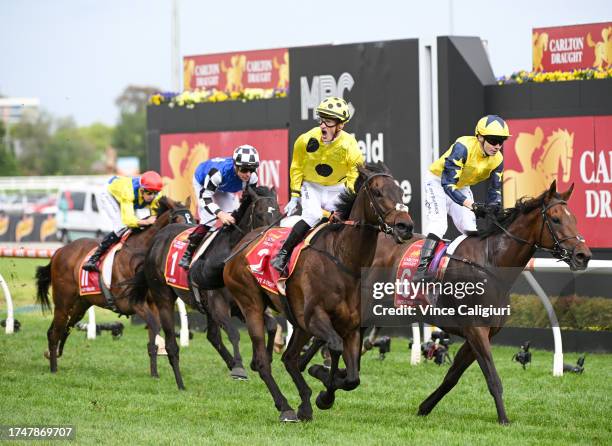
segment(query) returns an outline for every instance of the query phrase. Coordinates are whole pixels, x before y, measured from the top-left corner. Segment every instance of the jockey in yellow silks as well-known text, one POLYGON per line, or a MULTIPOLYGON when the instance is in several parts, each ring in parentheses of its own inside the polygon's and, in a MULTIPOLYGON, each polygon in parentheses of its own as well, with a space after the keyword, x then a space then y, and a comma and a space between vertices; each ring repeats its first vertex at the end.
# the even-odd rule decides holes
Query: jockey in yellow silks
POLYGON ((337 201, 340 194, 347 189, 354 190, 354 184, 359 174, 357 168, 365 162, 355 137, 343 130, 350 117, 349 106, 343 98, 331 97, 322 101, 316 109, 319 119, 319 126, 299 136, 294 145, 290 174, 291 199, 285 208, 286 215, 291 215, 300 203, 302 208, 302 219, 296 223, 281 249, 271 262, 272 266, 280 272, 284 270, 294 247, 301 242, 307 233, 323 216, 323 210, 332 212, 336 209, 337 201))
POLYGON ((501 151, 504 141, 510 136, 508 124, 497 115, 488 115, 479 120, 475 129, 475 135, 461 137, 437 160, 433 162, 425 176, 425 204, 426 224, 424 233, 428 234, 422 247, 420 259, 413 281, 418 281, 429 278, 426 273, 438 242, 447 231, 447 213, 451 217, 458 230, 463 233, 476 230, 476 216, 482 216, 490 210, 496 212, 501 209, 501 193, 503 169, 503 157, 501 151), (470 187, 489 179, 487 203, 475 203, 470 187))

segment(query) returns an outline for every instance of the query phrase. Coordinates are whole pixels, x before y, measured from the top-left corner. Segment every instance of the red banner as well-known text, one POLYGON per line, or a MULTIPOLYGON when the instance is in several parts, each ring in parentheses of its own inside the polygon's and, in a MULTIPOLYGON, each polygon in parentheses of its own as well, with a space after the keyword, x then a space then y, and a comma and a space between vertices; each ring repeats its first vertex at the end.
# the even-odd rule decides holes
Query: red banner
POLYGON ((612 22, 547 28, 533 28, 532 36, 533 71, 570 71, 574 69, 595 68, 607 68, 612 66, 612 22))
POLYGON ((286 48, 206 55, 188 56, 184 57, 183 62, 184 75, 183 82, 183 90, 210 90, 214 89, 231 92, 240 92, 247 88, 280 89, 289 89, 289 53, 286 48))
POLYGON ((612 224, 612 126, 612 116, 596 117, 549 118, 541 119, 507 120, 513 135, 504 146, 504 179, 503 194, 505 207, 514 206, 517 199, 523 196, 536 196, 549 187, 553 180, 557 179, 557 190, 565 192, 573 182, 575 186, 569 205, 577 219, 579 231, 585 236, 590 247, 612 248, 612 231, 601 230, 612 224))
POLYGON ((260 166, 257 171, 260 185, 276 188, 280 205, 288 202, 288 129, 279 129, 277 130, 236 131, 201 133, 169 134, 160 136, 161 156, 161 174, 164 178, 165 188, 166 193, 175 199, 184 200, 190 196, 192 200, 192 208, 195 209, 196 198, 193 194, 192 179, 195 170, 200 163, 210 158, 232 156, 234 149, 243 144, 250 144, 258 150, 260 157, 260 166))

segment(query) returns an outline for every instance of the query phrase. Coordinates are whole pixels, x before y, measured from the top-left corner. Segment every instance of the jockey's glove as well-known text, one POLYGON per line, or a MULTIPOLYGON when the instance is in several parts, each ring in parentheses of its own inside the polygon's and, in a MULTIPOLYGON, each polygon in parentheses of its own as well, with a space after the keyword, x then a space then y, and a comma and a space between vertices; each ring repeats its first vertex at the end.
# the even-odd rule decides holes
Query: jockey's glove
POLYGON ((285 207, 284 210, 287 216, 291 216, 296 210, 301 201, 300 197, 292 197, 285 207))
POLYGON ((472 209, 477 218, 483 218, 487 216, 487 215, 491 215, 495 217, 501 212, 501 206, 495 203, 489 204, 474 202, 472 206, 472 209))

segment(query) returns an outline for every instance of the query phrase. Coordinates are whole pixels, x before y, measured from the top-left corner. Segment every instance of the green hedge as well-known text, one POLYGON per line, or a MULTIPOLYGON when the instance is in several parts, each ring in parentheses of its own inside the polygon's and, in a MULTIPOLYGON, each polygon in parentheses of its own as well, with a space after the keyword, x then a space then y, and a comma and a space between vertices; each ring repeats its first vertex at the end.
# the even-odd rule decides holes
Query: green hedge
MULTIPOLYGON (((550 299, 562 329, 587 330, 612 330, 612 299, 597 297, 564 296, 550 299)), ((545 309, 539 298, 534 295, 525 295, 511 294, 511 315, 505 326, 540 328, 550 328, 550 322, 545 309)))

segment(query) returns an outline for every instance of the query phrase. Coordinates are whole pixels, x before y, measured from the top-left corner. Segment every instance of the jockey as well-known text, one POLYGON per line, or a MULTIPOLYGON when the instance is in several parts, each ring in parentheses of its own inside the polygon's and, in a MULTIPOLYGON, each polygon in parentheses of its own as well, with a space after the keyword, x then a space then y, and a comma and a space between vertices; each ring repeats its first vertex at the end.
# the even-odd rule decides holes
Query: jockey
POLYGON ((118 242, 128 228, 136 228, 152 225, 156 219, 156 210, 161 196, 160 192, 163 185, 161 176, 157 172, 147 171, 139 177, 129 177, 113 176, 109 181, 105 191, 100 196, 100 206, 112 222, 113 231, 106 235, 95 252, 82 267, 88 271, 98 271, 96 264, 100 258, 114 243, 118 242), (143 219, 139 219, 135 214, 135 210, 149 208, 151 215, 143 219))
POLYGON ((199 197, 199 219, 200 223, 190 235, 188 246, 178 265, 188 270, 195 250, 199 245, 211 227, 215 225, 217 219, 224 225, 236 224, 231 212, 240 205, 235 193, 245 189, 249 185, 257 184, 258 180, 256 170, 259 165, 259 156, 257 150, 249 145, 241 145, 234 150, 233 157, 219 158, 214 158, 203 162, 196 168, 193 179, 194 194, 199 197))
POLYGON ((447 213, 449 214, 458 230, 464 234, 476 230, 476 217, 482 217, 490 210, 496 213, 501 209, 501 194, 503 167, 503 157, 501 151, 504 141, 510 136, 508 124, 497 115, 488 115, 479 120, 475 129, 475 136, 460 137, 439 159, 432 163, 425 177, 426 190, 425 204, 427 219, 427 227, 424 233, 428 233, 421 251, 420 260, 413 282, 430 279, 426 275, 429 263, 433 257, 437 243, 444 235, 447 229, 447 213), (483 182, 489 179, 487 203, 475 203, 469 186, 483 182))
POLYGON ((344 99, 332 97, 322 101, 316 109, 319 119, 319 125, 298 137, 294 145, 290 174, 291 199, 284 210, 290 216, 301 202, 302 208, 302 219, 295 224, 281 249, 271 262, 272 266, 280 272, 284 270, 295 246, 302 241, 306 234, 323 217, 323 210, 335 211, 338 196, 347 189, 353 190, 358 174, 357 167, 365 162, 355 138, 343 130, 350 117, 349 107, 344 99))

